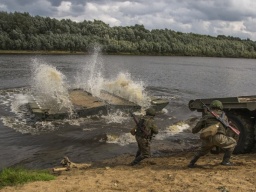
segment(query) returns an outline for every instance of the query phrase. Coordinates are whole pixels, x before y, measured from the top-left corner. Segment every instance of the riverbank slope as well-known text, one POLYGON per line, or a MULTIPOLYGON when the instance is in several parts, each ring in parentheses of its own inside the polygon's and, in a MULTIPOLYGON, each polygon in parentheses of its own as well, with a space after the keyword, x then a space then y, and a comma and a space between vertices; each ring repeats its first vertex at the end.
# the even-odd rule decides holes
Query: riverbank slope
POLYGON ((194 152, 179 152, 166 157, 155 157, 142 161, 141 164, 134 166, 128 166, 129 162, 133 159, 133 156, 127 154, 98 163, 92 164, 92 166, 86 169, 79 169, 73 168, 72 170, 60 172, 56 180, 45 182, 42 181, 29 183, 22 186, 10 187, 3 188, 0 192, 10 192, 12 191, 23 192, 64 191, 72 192, 85 191, 133 191, 172 191, 176 192, 191 191, 222 191, 251 192, 256 191, 256 172, 255 168, 256 162, 256 153, 237 155, 233 156, 232 159, 236 166, 228 167, 220 165, 223 154, 214 155, 209 154, 199 160, 197 168, 187 168, 187 164, 193 156, 194 152))

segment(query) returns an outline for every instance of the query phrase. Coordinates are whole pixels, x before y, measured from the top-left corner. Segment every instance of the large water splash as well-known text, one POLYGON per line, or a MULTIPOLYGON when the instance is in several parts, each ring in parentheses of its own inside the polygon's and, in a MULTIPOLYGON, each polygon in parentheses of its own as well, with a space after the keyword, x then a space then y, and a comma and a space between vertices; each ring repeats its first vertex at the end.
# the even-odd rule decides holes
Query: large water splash
MULTIPOLYGON (((145 90, 145 84, 141 81, 137 81, 133 80, 131 74, 122 72, 119 72, 116 76, 116 72, 111 79, 104 78, 103 74, 104 72, 104 64, 103 60, 101 56, 101 50, 99 46, 95 46, 92 54, 87 60, 85 64, 77 74, 76 80, 76 84, 71 87, 74 88, 80 88, 103 100, 107 98, 101 98, 102 94, 100 94, 103 89, 120 97, 140 105, 143 109, 148 107, 150 104, 150 98, 147 94, 145 90)), ((53 113, 64 112, 69 111, 71 115, 73 111, 73 107, 69 97, 68 89, 70 88, 66 82, 66 77, 59 71, 54 67, 34 59, 32 69, 32 94, 36 97, 35 99, 38 104, 42 108, 49 109, 49 113, 53 113)))
POLYGON ((47 64, 41 63, 36 59, 33 60, 32 71, 32 86, 31 84, 33 96, 36 97, 36 100, 41 108, 44 108, 49 109, 49 113, 56 113, 60 111, 68 111, 71 116, 73 111, 73 106, 69 98, 68 88, 69 88, 68 84, 66 82, 66 77, 59 71, 54 67, 47 64))
POLYGON ((134 81, 129 73, 124 73, 120 72, 116 78, 112 80, 109 80, 104 83, 103 88, 108 91, 123 98, 135 103, 145 108, 149 107, 150 103, 150 99, 146 92, 145 91, 145 86, 143 82, 141 81, 134 81))
POLYGON ((76 78, 76 87, 81 88, 89 92, 94 96, 96 96, 100 98, 100 94, 101 90, 104 90, 114 94, 132 102, 136 103, 144 108, 148 107, 150 104, 150 99, 147 95, 145 91, 145 84, 141 81, 136 81, 132 79, 131 74, 122 72, 118 72, 116 76, 110 79, 105 78, 103 74, 104 74, 104 64, 103 60, 101 56, 101 48, 95 45, 93 53, 85 64, 83 68, 76 78))
MULTIPOLYGON (((183 131, 189 129, 190 125, 184 122, 178 122, 174 124, 167 127, 163 129, 160 129, 158 134, 154 137, 154 140, 159 140, 161 141, 183 133, 183 131)), ((118 144, 122 146, 128 145, 128 144, 136 142, 135 138, 129 133, 125 133, 120 135, 112 134, 107 134, 107 138, 106 142, 109 143, 113 143, 118 144)), ((191 135, 188 136, 191 137, 191 135)), ((184 137, 186 136, 185 134, 184 137)))
POLYGON ((76 84, 77 88, 80 88, 85 90, 89 92, 93 95, 95 96, 99 96, 101 91, 104 80, 104 78, 102 74, 103 66, 103 62, 100 52, 101 54, 101 49, 99 46, 95 46, 94 49, 93 53, 86 62, 83 68, 77 75, 76 80, 76 84))

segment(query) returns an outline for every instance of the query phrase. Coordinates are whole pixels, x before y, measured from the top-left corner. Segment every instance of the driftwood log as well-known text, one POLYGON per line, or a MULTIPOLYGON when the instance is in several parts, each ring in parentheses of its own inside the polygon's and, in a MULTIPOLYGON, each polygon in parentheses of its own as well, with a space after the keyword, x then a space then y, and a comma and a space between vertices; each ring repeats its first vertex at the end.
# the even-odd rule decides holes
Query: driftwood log
POLYGON ((83 169, 87 168, 91 166, 91 164, 87 164, 85 163, 81 164, 79 163, 75 163, 71 161, 70 160, 66 155, 61 161, 60 164, 63 166, 58 168, 53 168, 52 171, 54 172, 63 171, 67 171, 72 169, 73 168, 83 169))

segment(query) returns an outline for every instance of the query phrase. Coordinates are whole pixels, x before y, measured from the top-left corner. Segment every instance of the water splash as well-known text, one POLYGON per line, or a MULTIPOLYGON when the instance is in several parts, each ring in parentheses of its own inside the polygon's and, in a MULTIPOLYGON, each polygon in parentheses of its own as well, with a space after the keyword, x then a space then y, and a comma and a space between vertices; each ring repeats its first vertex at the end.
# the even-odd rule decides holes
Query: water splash
POLYGON ((25 134, 29 133, 35 135, 35 134, 39 134, 43 132, 47 132, 52 131, 57 129, 58 128, 54 126, 52 122, 38 122, 34 123, 33 118, 33 116, 26 106, 26 105, 31 99, 29 95, 26 93, 30 93, 30 90, 27 88, 14 88, 16 89, 4 90, 0 90, 0 97, 2 102, 0 102, 0 107, 11 113, 5 113, 7 114, 1 116, 0 119, 2 121, 3 125, 23 134, 25 134))
POLYGON ((191 126, 186 123, 181 121, 182 122, 178 122, 172 125, 171 125, 164 130, 160 132, 156 135, 155 139, 158 140, 163 140, 171 136, 173 136, 183 132, 183 131, 188 129, 191 126))
POLYGON ((145 91, 145 86, 143 82, 141 81, 137 81, 137 82, 132 79, 131 74, 127 73, 124 73, 120 72, 117 77, 112 80, 108 80, 104 85, 104 89, 112 93, 121 97, 137 104, 145 108, 149 107, 150 103, 150 98, 145 91))
POLYGON ((116 110, 118 111, 108 113, 108 115, 104 116, 102 116, 103 120, 104 118, 107 124, 114 123, 122 123, 126 121, 127 121, 128 117, 127 119, 127 114, 126 114, 122 111, 120 110, 116 110))
MULTIPOLYGON (((146 111, 144 110, 150 106, 150 97, 146 94, 144 83, 141 81, 136 81, 132 79, 131 74, 127 73, 120 72, 117 76, 111 80, 106 79, 104 80, 104 84, 102 84, 102 89, 120 97, 137 104, 142 107, 141 111, 139 112, 142 113, 146 111)), ((105 118, 107 123, 123 123, 126 119, 127 121, 127 114, 121 111, 117 111, 113 113, 110 112, 107 116, 103 117, 105 118)))
MULTIPOLYGON (((145 90, 145 84, 141 81, 136 81, 132 78, 130 73, 119 72, 117 75, 110 79, 105 78, 103 74, 104 74, 104 64, 103 60, 101 56, 101 50, 100 46, 95 46, 92 54, 89 58, 85 63, 85 64, 81 70, 81 72, 77 73, 75 88, 79 88, 91 93, 92 95, 97 97, 103 100, 107 98, 102 98, 102 94, 100 94, 102 90, 107 91, 120 97, 130 101, 137 104, 143 108, 148 108, 150 105, 150 98, 147 94, 145 90)), ((123 121, 123 116, 118 113, 114 114, 108 114, 107 122, 111 122, 122 123, 123 121)))
POLYGON ((80 88, 85 90, 89 92, 94 96, 99 96, 102 89, 103 81, 104 83, 104 78, 102 74, 103 66, 103 61, 101 55, 101 49, 99 46, 95 46, 94 49, 93 53, 89 58, 89 59, 85 64, 85 65, 83 69, 81 69, 81 73, 78 73, 76 79, 76 84, 77 88, 80 88))
POLYGON ((119 136, 111 134, 108 134, 107 137, 107 141, 105 142, 109 143, 113 143, 118 144, 122 146, 123 146, 127 145, 131 143, 135 143, 136 141, 134 136, 129 133, 124 133, 126 134, 123 134, 119 136))
MULTIPOLYGON (((150 99, 147 95, 143 81, 136 81, 132 79, 131 74, 120 72, 116 77, 109 79, 104 78, 102 73, 104 64, 101 55, 101 50, 99 46, 95 46, 92 54, 81 71, 81 72, 77 77, 77 82, 74 88, 81 88, 89 92, 94 96, 99 98, 102 96, 101 91, 104 90, 119 96, 125 99, 135 103, 141 106, 145 109, 150 105, 150 99)), ((67 83, 66 78, 61 72, 54 67, 44 62, 33 58, 31 68, 32 72, 31 95, 28 99, 36 101, 39 107, 43 109, 49 109, 48 113, 52 114, 57 113, 69 113, 71 118, 73 115, 73 106, 70 100, 68 89, 71 88, 67 83)), ((108 116, 104 116, 106 123, 122 123, 127 119, 126 115, 121 111, 113 112, 109 112, 108 116)), ((17 103, 13 103, 14 107, 17 103)), ((22 104, 20 100, 18 103, 22 104)), ((21 99, 25 99, 25 97, 21 99)))
POLYGON ((15 94, 14 97, 13 102, 11 104, 11 110, 14 114, 15 113, 20 110, 21 107, 29 102, 30 98, 28 95, 20 94, 15 94))
POLYGON ((28 134, 36 135, 40 134, 44 132, 49 132, 59 129, 51 122, 45 122, 47 121, 37 122, 32 126, 25 121, 27 120, 9 116, 5 116, 0 118, 4 125, 13 129, 14 130, 23 134, 28 134))
POLYGON ((112 93, 130 101, 145 107, 149 106, 149 102, 150 98, 147 96, 144 83, 141 81, 136 81, 132 79, 131 74, 122 72, 119 72, 116 76, 111 79, 104 78, 104 64, 103 60, 101 56, 101 50, 100 46, 95 46, 92 54, 81 70, 81 72, 77 74, 76 81, 76 87, 83 89, 89 92, 94 96, 100 97, 101 89, 112 93))
POLYGON ((33 60, 32 71, 32 86, 31 84, 33 94, 36 98, 36 100, 41 108, 44 108, 49 109, 49 113, 56 113, 60 111, 68 111, 70 115, 70 117, 73 113, 73 106, 69 98, 68 88, 69 88, 68 84, 66 82, 66 77, 59 71, 54 67, 47 64, 43 64, 41 63, 36 59, 33 60))
MULTIPOLYGON (((5 126, 10 127, 19 132, 24 133, 38 134, 58 129, 59 125, 66 123, 73 126, 79 126, 89 119, 78 119, 70 118, 57 123, 57 119, 52 122, 34 122, 33 115, 26 106, 30 101, 35 100, 41 108, 49 109, 49 113, 68 112, 73 118, 73 106, 70 100, 68 91, 71 87, 67 82, 66 78, 59 70, 47 63, 36 58, 31 61, 31 70, 32 74, 31 79, 31 88, 20 89, 14 92, 12 90, 8 91, 4 94, 0 94, 0 104, 5 109, 15 114, 15 117, 5 116, 1 118, 5 126)), ((100 96, 101 89, 117 95, 130 101, 145 107, 149 105, 149 98, 145 91, 145 84, 141 81, 135 81, 129 73, 120 72, 114 77, 110 79, 106 79, 103 75, 104 69, 104 64, 101 55, 100 47, 95 46, 93 54, 89 58, 86 64, 80 71, 83 71, 77 77, 77 83, 74 88, 82 88, 96 96, 100 96)), ((118 111, 112 112, 110 111, 107 116, 102 116, 106 124, 115 123, 124 123, 128 118, 126 113, 122 111, 118 111)))
MULTIPOLYGON (((159 130, 159 133, 153 138, 156 140, 164 140, 172 136, 178 135, 178 134, 183 132, 183 131, 188 129, 190 127, 187 123, 183 122, 179 122, 177 123, 172 125, 163 130, 159 130)), ((129 133, 125 133, 120 135, 111 134, 107 134, 107 138, 106 142, 109 143, 114 143, 123 146, 136 142, 135 137, 129 133)))

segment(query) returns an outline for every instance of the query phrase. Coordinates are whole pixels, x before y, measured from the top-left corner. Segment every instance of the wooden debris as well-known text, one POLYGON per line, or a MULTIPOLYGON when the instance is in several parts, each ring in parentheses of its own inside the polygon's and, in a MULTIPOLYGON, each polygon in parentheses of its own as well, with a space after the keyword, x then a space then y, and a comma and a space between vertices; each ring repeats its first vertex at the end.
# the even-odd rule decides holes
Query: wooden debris
POLYGON ((67 171, 70 170, 66 167, 63 167, 59 168, 53 168, 52 171, 55 172, 63 171, 67 171))
POLYGON ((60 168, 53 168, 52 171, 55 172, 64 171, 68 171, 72 169, 73 168, 83 169, 87 168, 91 166, 91 164, 89 164, 83 163, 83 164, 71 162, 67 156, 66 156, 61 160, 60 164, 63 166, 60 168))

